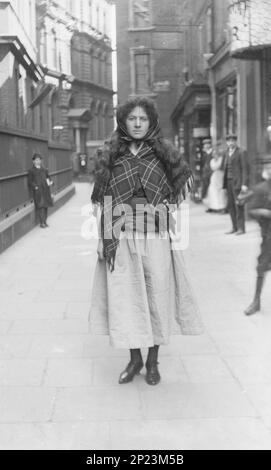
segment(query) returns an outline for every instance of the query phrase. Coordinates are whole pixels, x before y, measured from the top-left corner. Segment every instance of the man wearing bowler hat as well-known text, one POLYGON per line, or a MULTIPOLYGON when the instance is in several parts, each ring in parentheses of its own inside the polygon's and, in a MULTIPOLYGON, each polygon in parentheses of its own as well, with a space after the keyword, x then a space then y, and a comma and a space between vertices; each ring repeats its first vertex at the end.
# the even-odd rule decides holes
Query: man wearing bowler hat
POLYGON ((237 146, 237 136, 234 134, 230 134, 226 136, 227 150, 224 156, 223 164, 224 174, 224 181, 223 188, 227 190, 228 198, 228 208, 232 223, 232 229, 226 233, 231 234, 241 235, 245 233, 245 213, 244 204, 238 203, 238 197, 241 193, 245 193, 248 189, 248 170, 247 153, 237 146))

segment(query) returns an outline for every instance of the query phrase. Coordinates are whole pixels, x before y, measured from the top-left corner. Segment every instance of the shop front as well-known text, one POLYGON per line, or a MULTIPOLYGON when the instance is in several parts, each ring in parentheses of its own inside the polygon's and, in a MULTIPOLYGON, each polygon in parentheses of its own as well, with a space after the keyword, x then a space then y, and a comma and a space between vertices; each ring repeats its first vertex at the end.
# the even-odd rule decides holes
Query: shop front
POLYGON ((202 160, 202 145, 204 138, 208 138, 210 135, 211 101, 209 86, 205 84, 190 84, 185 90, 171 116, 175 137, 175 144, 188 162, 194 174, 195 178, 194 192, 193 196, 195 201, 201 200, 201 182, 202 160))

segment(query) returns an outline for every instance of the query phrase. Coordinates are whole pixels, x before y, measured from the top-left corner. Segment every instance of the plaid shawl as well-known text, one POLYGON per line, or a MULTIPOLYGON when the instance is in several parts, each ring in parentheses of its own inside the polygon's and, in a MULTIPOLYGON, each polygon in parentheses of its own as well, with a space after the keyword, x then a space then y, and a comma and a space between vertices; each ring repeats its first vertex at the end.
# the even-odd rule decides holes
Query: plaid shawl
MULTIPOLYGON (((138 176, 145 192, 146 198, 149 204, 156 206, 166 201, 171 202, 171 197, 172 189, 168 181, 163 163, 156 156, 153 149, 153 142, 159 138, 160 128, 158 120, 148 131, 136 156, 126 146, 127 150, 116 159, 110 172, 110 176, 106 178, 101 173, 96 180, 91 198, 93 203, 100 203, 102 207, 101 228, 101 236, 103 240, 104 256, 112 272, 114 270, 114 266, 116 251, 119 244, 119 238, 122 226, 125 222, 125 214, 129 208, 132 199, 138 176)), ((173 174, 182 175, 183 183, 180 198, 184 196, 186 189, 190 189, 193 177, 191 172, 188 167, 181 167, 178 162, 175 169, 172 164, 173 174)), ((124 123, 118 121, 118 126, 117 131, 122 141, 129 145, 133 140, 128 133, 124 123)))
POLYGON ((151 147, 150 148, 145 142, 136 157, 130 152, 126 155, 121 156, 116 162, 108 185, 104 195, 110 198, 104 199, 103 214, 103 227, 104 255, 112 269, 114 269, 114 260, 116 251, 119 241, 119 236, 124 220, 122 216, 127 210, 127 206, 131 201, 136 183, 137 175, 139 175, 148 203, 154 206, 162 202, 170 194, 170 189, 161 162, 155 156, 151 147))

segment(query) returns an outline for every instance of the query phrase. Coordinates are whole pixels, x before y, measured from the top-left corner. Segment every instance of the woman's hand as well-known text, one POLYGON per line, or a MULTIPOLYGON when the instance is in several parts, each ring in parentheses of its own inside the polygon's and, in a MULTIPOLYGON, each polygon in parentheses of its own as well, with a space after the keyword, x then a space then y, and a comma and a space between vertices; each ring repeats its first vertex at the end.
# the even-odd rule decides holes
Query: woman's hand
POLYGON ((100 261, 104 260, 103 247, 103 242, 100 238, 99 240, 97 250, 98 258, 100 261))

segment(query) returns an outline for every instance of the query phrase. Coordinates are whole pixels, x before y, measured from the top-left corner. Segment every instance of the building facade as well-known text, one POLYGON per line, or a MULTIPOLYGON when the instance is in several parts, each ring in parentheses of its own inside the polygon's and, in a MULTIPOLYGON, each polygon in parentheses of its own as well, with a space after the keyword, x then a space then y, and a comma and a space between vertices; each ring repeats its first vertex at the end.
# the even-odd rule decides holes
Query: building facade
POLYGON ((203 139, 210 136, 211 114, 211 97, 210 88, 208 82, 208 75, 206 58, 211 51, 212 47, 212 19, 210 7, 210 3, 203 0, 195 2, 189 2, 186 0, 182 2, 182 22, 180 26, 183 32, 184 48, 184 56, 181 81, 181 87, 180 94, 171 116, 175 137, 175 141, 181 152, 189 162, 192 169, 197 173, 201 152, 203 139))
POLYGON ((32 106, 42 87, 44 92, 44 74, 37 61, 38 51, 36 40, 36 6, 34 0, 25 1, 17 0, 0 2, 0 253, 35 225, 35 216, 33 202, 30 196, 27 183, 27 171, 32 165, 32 154, 36 152, 43 154, 45 166, 49 169, 50 175, 54 182, 53 188, 55 203, 53 211, 61 205, 74 193, 73 178, 70 156, 70 147, 66 144, 56 143, 48 137, 48 111, 45 106, 32 106))
POLYGON ((76 173, 87 168, 86 158, 110 133, 113 129, 113 100, 112 77, 112 49, 111 45, 113 32, 112 15, 113 3, 108 0, 37 0, 37 36, 39 61, 46 78, 46 83, 52 86, 47 98, 51 116, 50 132, 54 139, 72 144, 74 169, 76 173))
MULTIPOLYGON (((206 137, 211 136, 214 145, 225 145, 226 134, 232 133, 237 134, 239 145, 247 150, 250 167, 251 183, 258 179, 259 173, 259 167, 258 162, 264 150, 264 140, 268 111, 262 109, 268 87, 263 85, 263 67, 267 68, 268 61, 261 60, 263 52, 257 52, 257 58, 252 44, 253 54, 243 53, 245 37, 242 31, 252 25, 258 16, 251 11, 248 16, 249 9, 256 1, 258 10, 260 2, 263 8, 264 0, 230 0, 223 2, 219 0, 203 0, 195 2, 184 2, 184 17, 187 25, 186 32, 188 39, 186 48, 185 59, 186 82, 172 115, 172 120, 176 139, 194 169, 197 163, 202 150, 202 140, 206 137)), ((267 7, 262 15, 268 18, 270 23, 271 17, 267 7)), ((251 29, 250 38, 256 33, 251 29)), ((264 54, 268 54, 266 48, 264 54)))
POLYGON ((182 36, 179 26, 182 14, 181 2, 174 0, 163 1, 157 0, 116 0, 117 36, 118 103, 124 102, 129 96, 144 95, 151 97, 156 101, 160 115, 161 125, 165 137, 172 138, 170 115, 175 104, 179 89, 182 66, 183 49, 182 36))
POLYGON ((241 135, 248 148, 252 165, 254 179, 259 179, 262 171, 262 157, 271 151, 271 136, 270 132, 271 114, 271 35, 270 31, 271 15, 271 3, 267 0, 229 0, 229 9, 230 53, 232 57, 236 59, 244 71, 243 80, 240 84, 242 90, 246 80, 247 89, 247 95, 246 106, 244 111, 246 115, 243 118, 243 135, 241 135))

